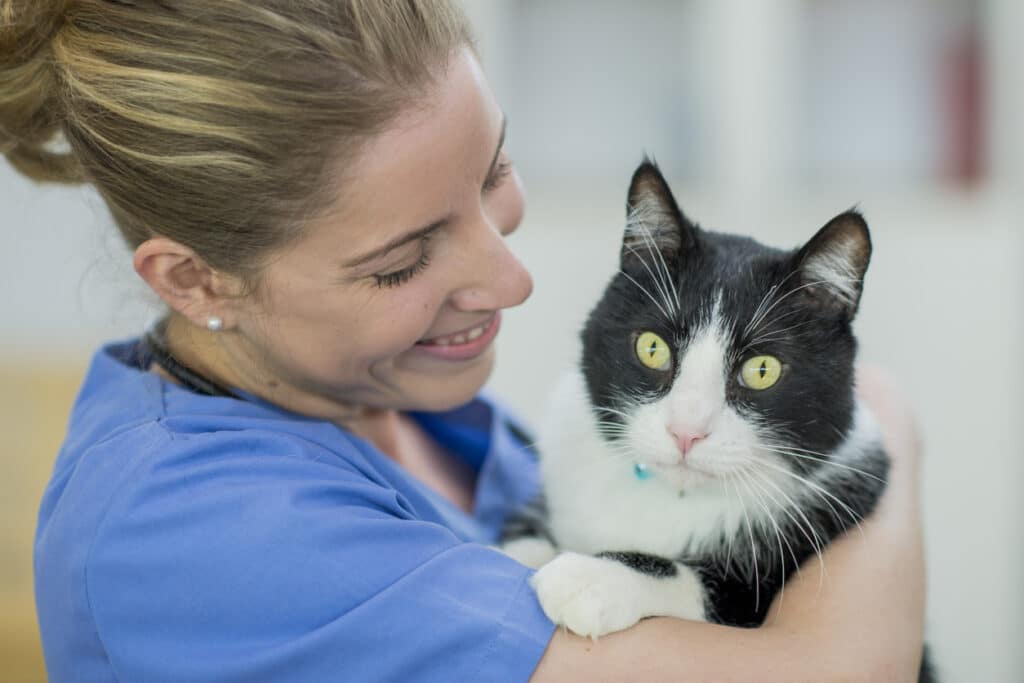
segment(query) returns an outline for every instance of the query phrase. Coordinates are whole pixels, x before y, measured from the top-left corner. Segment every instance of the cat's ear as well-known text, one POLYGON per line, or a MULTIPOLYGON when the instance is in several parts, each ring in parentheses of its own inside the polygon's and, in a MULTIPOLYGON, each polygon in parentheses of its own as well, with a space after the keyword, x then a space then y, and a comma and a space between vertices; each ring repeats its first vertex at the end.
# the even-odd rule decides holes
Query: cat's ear
POLYGON ((646 262, 653 256, 652 249, 657 251, 668 266, 674 268, 682 252, 692 247, 695 242, 694 227, 680 210, 664 178, 655 163, 645 158, 632 176, 626 205, 627 221, 620 258, 623 269, 646 262))
POLYGON ((868 267, 872 250, 869 230, 865 220, 858 211, 852 210, 835 217, 818 232, 796 255, 796 264, 801 274, 802 283, 809 295, 820 304, 852 320, 856 313, 861 295, 864 276, 868 267))

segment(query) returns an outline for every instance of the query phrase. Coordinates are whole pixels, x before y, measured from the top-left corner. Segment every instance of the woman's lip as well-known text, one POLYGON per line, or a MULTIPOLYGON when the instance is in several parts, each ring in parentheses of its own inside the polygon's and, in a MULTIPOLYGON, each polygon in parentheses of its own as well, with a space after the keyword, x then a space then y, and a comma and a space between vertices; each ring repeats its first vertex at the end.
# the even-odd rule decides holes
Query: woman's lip
MULTIPOLYGON (((475 339, 467 341, 461 344, 449 344, 445 345, 431 344, 420 342, 413 347, 420 353, 447 360, 467 360, 477 357, 486 350, 496 336, 500 326, 500 312, 496 312, 490 321, 486 322, 486 327, 481 335, 475 339)), ((449 337, 456 335, 445 335, 449 337)))

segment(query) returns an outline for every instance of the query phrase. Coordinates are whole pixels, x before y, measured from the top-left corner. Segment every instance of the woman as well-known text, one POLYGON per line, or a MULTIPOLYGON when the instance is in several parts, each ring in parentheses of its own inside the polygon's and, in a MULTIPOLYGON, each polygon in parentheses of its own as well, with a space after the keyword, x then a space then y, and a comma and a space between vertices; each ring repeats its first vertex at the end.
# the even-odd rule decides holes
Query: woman
POLYGON ((526 300, 531 278, 502 241, 521 221, 524 197, 503 147, 505 120, 483 78, 463 15, 443 0, 66 0, 0 0, 0 146, 14 166, 40 181, 92 182, 134 251, 135 270, 168 306, 168 318, 146 337, 99 350, 85 381, 41 508, 36 548, 37 603, 50 680, 255 681, 893 680, 914 678, 921 646, 922 580, 913 434, 902 405, 877 378, 864 382, 897 458, 895 481, 863 538, 842 539, 827 552, 829 582, 820 595, 816 571, 787 586, 785 604, 761 629, 745 630, 656 618, 594 643, 553 629, 526 583, 531 571, 488 547, 509 510, 529 498, 536 486, 536 467, 515 426, 494 403, 475 397, 491 368, 501 310, 526 300), (47 145, 58 131, 71 143, 67 153, 47 145))

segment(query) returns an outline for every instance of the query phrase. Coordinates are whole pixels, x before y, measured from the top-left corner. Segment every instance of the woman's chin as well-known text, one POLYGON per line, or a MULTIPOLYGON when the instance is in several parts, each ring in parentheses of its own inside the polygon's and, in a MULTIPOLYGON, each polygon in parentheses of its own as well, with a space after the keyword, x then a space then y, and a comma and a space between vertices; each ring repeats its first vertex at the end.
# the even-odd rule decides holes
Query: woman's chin
POLYGON ((462 406, 472 400, 481 390, 490 376, 494 365, 494 352, 493 347, 469 362, 460 363, 461 367, 451 367, 447 373, 419 373, 415 387, 409 387, 408 395, 414 405, 410 405, 407 409, 428 412, 441 412, 462 406))

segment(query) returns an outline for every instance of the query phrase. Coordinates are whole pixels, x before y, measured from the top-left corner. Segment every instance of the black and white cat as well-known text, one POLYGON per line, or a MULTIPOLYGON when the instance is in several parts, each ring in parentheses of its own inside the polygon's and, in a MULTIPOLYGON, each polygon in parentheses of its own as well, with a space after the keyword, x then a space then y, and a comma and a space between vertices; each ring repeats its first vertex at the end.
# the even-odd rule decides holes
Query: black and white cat
POLYGON ((761 625, 776 593, 805 560, 871 512, 885 486, 888 463, 874 419, 854 396, 855 339, 851 331, 871 253, 870 233, 862 216, 853 210, 835 217, 799 250, 785 251, 762 246, 750 238, 704 231, 684 217, 657 167, 647 160, 636 170, 630 186, 620 268, 584 325, 581 367, 559 385, 540 442, 544 497, 506 527, 504 551, 539 570, 532 582, 547 616, 578 634, 595 637, 626 628, 649 616, 672 616, 744 626, 761 625))

